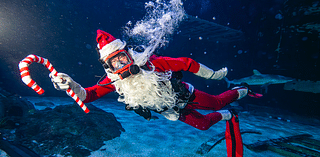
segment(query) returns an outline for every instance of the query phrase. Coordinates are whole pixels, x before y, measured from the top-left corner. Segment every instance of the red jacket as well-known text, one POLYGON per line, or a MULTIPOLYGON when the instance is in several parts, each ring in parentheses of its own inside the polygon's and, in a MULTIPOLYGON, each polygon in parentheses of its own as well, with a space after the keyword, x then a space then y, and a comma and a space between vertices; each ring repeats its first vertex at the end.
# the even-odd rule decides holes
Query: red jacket
MULTIPOLYGON (((171 71, 175 72, 180 71, 188 71, 193 73, 197 73, 199 71, 200 65, 199 63, 190 58, 184 57, 175 58, 167 57, 159 57, 155 55, 151 56, 149 60, 155 67, 155 71, 160 72, 171 71)), ((86 103, 94 101, 98 99, 111 92, 115 91, 115 89, 114 85, 110 84, 110 85, 103 86, 95 85, 91 87, 85 88, 87 94, 86 99, 82 102, 86 103)), ((104 84, 106 84, 112 81, 107 77, 99 83, 104 84)))

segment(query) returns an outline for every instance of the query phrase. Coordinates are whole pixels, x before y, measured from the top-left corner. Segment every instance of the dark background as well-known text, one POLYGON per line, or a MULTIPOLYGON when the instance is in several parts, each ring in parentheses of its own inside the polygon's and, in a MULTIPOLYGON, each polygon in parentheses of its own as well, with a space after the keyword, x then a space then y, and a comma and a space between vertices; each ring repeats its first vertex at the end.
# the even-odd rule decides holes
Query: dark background
MULTIPOLYGON (((187 0, 183 2, 187 14, 212 22, 244 32, 244 40, 232 42, 216 42, 194 39, 174 34, 169 46, 159 49, 157 53, 172 57, 190 57, 216 70, 225 66, 229 68, 228 78, 232 80, 252 75, 252 70, 256 69, 265 74, 277 74, 303 80, 320 81, 320 61, 319 57, 320 45, 320 28, 306 28, 306 26, 316 26, 320 24, 320 1, 292 0, 262 0, 258 1, 244 0, 187 0), (277 19, 276 14, 281 14, 283 19, 277 19), (280 52, 276 51, 280 42, 280 52), (239 54, 239 50, 243 51, 239 54)), ((145 15, 144 1, 140 0, 131 1, 127 0, 110 1, 56 0, 0 0, 0 87, 23 96, 38 96, 35 92, 24 84, 21 80, 18 68, 18 62, 31 53, 49 59, 58 72, 68 73, 73 79, 84 87, 93 86, 104 73, 103 68, 97 60, 98 56, 95 50, 96 44, 95 38, 97 29, 105 30, 117 38, 123 38, 122 27, 129 21, 136 22, 145 15)), ((283 90, 283 84, 278 85, 270 85, 268 91, 261 100, 248 97, 240 101, 240 104, 252 104, 275 107, 292 111, 298 114, 310 116, 320 116, 320 94, 283 90)), ((55 91, 48 76, 49 71, 40 64, 31 64, 30 69, 32 78, 45 90, 44 96, 66 96, 65 92, 55 91)), ((193 84, 196 88, 212 94, 218 94, 228 89, 227 84, 223 81, 206 80, 185 72, 184 80, 193 84)), ((253 87, 255 91, 260 91, 260 87, 253 87)), ((116 93, 105 97, 116 97, 116 93)))

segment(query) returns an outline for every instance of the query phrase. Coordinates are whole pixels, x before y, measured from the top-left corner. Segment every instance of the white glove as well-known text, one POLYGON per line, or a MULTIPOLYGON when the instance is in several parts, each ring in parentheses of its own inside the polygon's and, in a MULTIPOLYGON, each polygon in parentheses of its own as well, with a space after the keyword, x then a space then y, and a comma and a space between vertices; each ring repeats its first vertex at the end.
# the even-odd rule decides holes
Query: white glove
POLYGON ((50 77, 52 82, 53 82, 54 87, 58 90, 66 91, 67 89, 71 88, 71 89, 82 101, 86 99, 86 92, 84 88, 79 84, 73 80, 70 76, 64 73, 58 73, 57 76, 55 76, 50 73, 49 76, 50 77))
POLYGON ((50 73, 49 76, 50 77, 52 82, 53 82, 54 87, 58 90, 66 91, 69 88, 75 84, 76 84, 70 76, 64 73, 58 73, 57 76, 55 76, 50 73))
POLYGON ((225 67, 219 70, 214 72, 214 74, 211 78, 211 79, 220 80, 224 78, 227 74, 228 73, 228 69, 225 67))
POLYGON ((200 67, 198 72, 196 73, 195 74, 195 75, 206 78, 207 79, 211 79, 220 80, 224 78, 227 74, 228 73, 228 69, 226 67, 221 69, 217 71, 213 71, 213 70, 200 63, 200 67))

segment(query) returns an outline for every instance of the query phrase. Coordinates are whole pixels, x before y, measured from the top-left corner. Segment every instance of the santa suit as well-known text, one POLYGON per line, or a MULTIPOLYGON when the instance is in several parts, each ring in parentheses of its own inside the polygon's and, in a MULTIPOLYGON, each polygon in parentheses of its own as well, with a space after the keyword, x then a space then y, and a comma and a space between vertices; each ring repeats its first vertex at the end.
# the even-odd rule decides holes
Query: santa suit
MULTIPOLYGON (((237 90, 229 90, 217 96, 208 94, 204 92, 200 91, 196 89, 190 88, 191 85, 186 84, 186 88, 189 88, 192 95, 190 99, 188 104, 180 111, 179 120, 201 130, 206 130, 210 128, 214 124, 222 119, 221 113, 215 112, 205 115, 200 114, 200 113, 194 109, 213 110, 219 110, 228 104, 238 99, 239 95, 237 90)), ((154 55, 148 60, 155 66, 155 71, 160 72, 170 71, 174 72, 183 71, 188 71, 193 73, 197 73, 200 68, 200 64, 192 59, 185 57, 174 58, 166 57, 159 57, 154 55)), ((104 86, 95 85, 91 87, 85 88, 86 92, 86 99, 82 102, 88 103, 96 100, 111 92, 115 91, 115 86, 111 84, 104 86)), ((106 84, 112 81, 107 76, 100 84, 106 84)))

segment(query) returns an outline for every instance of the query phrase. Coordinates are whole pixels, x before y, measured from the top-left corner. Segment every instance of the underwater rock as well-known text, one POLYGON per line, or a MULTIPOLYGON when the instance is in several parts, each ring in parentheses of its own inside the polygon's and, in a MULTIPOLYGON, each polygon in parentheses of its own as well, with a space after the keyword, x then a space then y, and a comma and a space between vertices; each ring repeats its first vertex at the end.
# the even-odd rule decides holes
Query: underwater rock
POLYGON ((45 101, 41 102, 35 103, 36 106, 40 106, 53 107, 55 106, 55 104, 51 102, 46 102, 45 101))
POLYGON ((16 145, 21 145, 41 155, 50 155, 57 154, 75 156, 86 156, 90 155, 90 152, 97 150, 105 144, 103 142, 120 136, 121 131, 125 131, 112 113, 108 113, 90 104, 86 104, 90 109, 90 113, 86 114, 82 110, 77 104, 69 105, 61 105, 53 109, 48 108, 55 104, 48 102, 40 102, 35 105, 47 106, 46 110, 36 110, 33 104, 17 94, 7 92, 0 87, 0 135, 2 139, 16 145))
POLYGON ((16 138, 15 142, 29 148, 30 149, 41 155, 51 155, 56 154, 76 156, 86 156, 90 155, 90 152, 97 150, 104 145, 104 141, 110 140, 120 136, 121 132, 125 131, 112 113, 108 113, 90 104, 86 104, 90 110, 90 113, 86 114, 82 110, 76 103, 72 105, 61 105, 53 109, 49 108, 31 114, 22 120, 20 126, 16 131, 16 138))
POLYGON ((29 113, 35 111, 35 108, 33 104, 22 97, 16 94, 7 92, 0 87, 0 128, 12 129, 18 126, 15 125, 18 125, 21 119, 25 118, 29 113))

